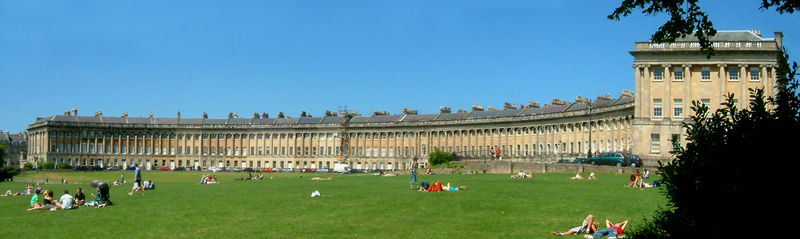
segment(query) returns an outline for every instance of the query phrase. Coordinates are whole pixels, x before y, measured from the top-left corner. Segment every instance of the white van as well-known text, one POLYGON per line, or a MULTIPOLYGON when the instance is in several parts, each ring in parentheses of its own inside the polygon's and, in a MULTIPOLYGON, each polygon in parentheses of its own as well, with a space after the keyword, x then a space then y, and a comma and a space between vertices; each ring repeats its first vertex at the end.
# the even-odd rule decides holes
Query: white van
POLYGON ((334 165, 334 169, 333 171, 337 173, 349 173, 350 169, 350 167, 348 164, 344 164, 336 163, 334 165))

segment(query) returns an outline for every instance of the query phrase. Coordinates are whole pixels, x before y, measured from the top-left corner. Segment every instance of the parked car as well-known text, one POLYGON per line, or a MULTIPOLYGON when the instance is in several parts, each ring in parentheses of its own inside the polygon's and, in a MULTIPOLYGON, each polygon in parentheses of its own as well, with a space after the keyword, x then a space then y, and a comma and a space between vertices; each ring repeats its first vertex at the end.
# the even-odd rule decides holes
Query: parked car
POLYGON ((270 173, 275 172, 277 171, 273 168, 264 168, 266 169, 262 169, 261 172, 265 172, 270 173))
POLYGON ((322 173, 329 173, 329 168, 327 167, 323 167, 319 169, 318 168, 317 172, 322 173))
POLYGON ((360 169, 359 169, 351 169, 350 168, 349 173, 363 173, 367 171, 360 169))
POLYGON ((285 173, 283 172, 287 172, 289 173, 294 172, 294 169, 292 168, 282 168, 281 167, 280 172, 285 173))
POLYGON ((563 159, 559 160, 555 163, 560 164, 567 164, 571 163, 571 161, 566 159, 563 159))
POLYGON ((100 166, 93 166, 89 169, 92 171, 101 171, 104 169, 100 166))
POLYGON ((252 168, 246 168, 241 171, 245 172, 256 172, 256 170, 252 168))
POLYGON ((163 167, 159 170, 162 171, 169 171, 172 169, 169 167, 163 167))
POLYGON ((177 167, 172 171, 185 171, 186 169, 185 167, 179 166, 181 167, 177 167))
POLYGON ((237 168, 229 166, 230 167, 226 167, 225 170, 225 171, 232 172, 238 172, 239 170, 237 168))
POLYGON ((210 172, 219 172, 222 170, 219 168, 215 167, 211 166, 213 167, 209 167, 208 170, 210 172))
POLYGON ((303 168, 302 172, 307 173, 312 173, 316 172, 316 169, 308 168, 304 169, 303 168))
POLYGON ((628 162, 623 154, 619 152, 605 152, 595 156, 587 159, 588 163, 594 165, 613 165, 617 167, 627 166, 629 162, 628 162))
POLYGON ((125 169, 129 171, 133 171, 137 168, 133 166, 130 166, 125 169))
POLYGON ((571 162, 574 164, 579 164, 586 163, 586 158, 577 158, 573 161, 571 162))
POLYGON ((105 170, 114 171, 122 169, 118 166, 112 166, 110 167, 109 167, 105 170))
POLYGON ((643 161, 636 155, 632 155, 624 154, 624 156, 629 163, 630 166, 633 167, 642 167, 643 163, 643 161))
POLYGON ((85 171, 89 170, 89 168, 85 166, 77 166, 73 169, 76 171, 85 171))

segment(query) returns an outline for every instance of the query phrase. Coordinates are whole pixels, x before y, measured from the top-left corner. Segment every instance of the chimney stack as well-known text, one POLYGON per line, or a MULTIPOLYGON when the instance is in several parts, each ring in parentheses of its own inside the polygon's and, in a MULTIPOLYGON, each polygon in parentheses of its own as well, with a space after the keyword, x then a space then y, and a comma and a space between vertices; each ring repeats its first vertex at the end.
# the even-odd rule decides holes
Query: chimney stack
POLYGON ((448 114, 451 113, 451 109, 450 107, 442 106, 440 108, 440 113, 444 114, 448 114))
POLYGON ((261 116, 262 118, 266 119, 270 118, 269 117, 268 113, 264 112, 263 112, 261 116))
POLYGON ((383 111, 375 110, 373 114, 374 116, 383 115, 389 115, 389 112, 387 111, 383 111))
POLYGON ((479 105, 472 105, 472 109, 473 113, 475 111, 484 111, 484 107, 479 105))
POLYGON ((566 102, 560 99, 554 98, 552 100, 552 104, 555 105, 565 105, 566 103, 566 102))
POLYGON ((280 111, 279 110, 278 117, 279 118, 285 118, 284 112, 280 111))
POLYGON ((307 117, 307 115, 306 111, 301 111, 300 117, 307 117))
POLYGON ((75 116, 77 116, 77 107, 73 107, 72 111, 72 115, 75 116))
POLYGON ((634 92, 627 90, 623 90, 622 92, 622 96, 627 97, 632 97, 634 96, 634 92))
POLYGON ((535 101, 529 101, 529 107, 534 108, 540 108, 540 103, 535 101))
POLYGON ((509 102, 505 102, 504 105, 504 109, 515 109, 513 110, 517 109, 517 106, 516 105, 509 102))
POLYGON ((783 50, 782 40, 784 35, 783 35, 782 31, 776 31, 774 32, 775 36, 775 41, 777 44, 778 50, 783 50))
POLYGON ((403 108, 403 114, 410 115, 415 115, 419 112, 417 110, 409 108, 403 108))

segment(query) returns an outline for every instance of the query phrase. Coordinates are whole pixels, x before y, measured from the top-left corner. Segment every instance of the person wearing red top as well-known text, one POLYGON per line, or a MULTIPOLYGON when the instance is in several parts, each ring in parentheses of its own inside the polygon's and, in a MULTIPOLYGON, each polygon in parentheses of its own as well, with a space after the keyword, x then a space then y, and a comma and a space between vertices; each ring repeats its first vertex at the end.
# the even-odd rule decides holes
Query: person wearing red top
POLYGON ((614 224, 609 220, 607 218, 606 223, 607 229, 606 229, 599 231, 593 235, 585 235, 585 238, 589 239, 596 238, 601 238, 604 236, 612 237, 616 237, 623 234, 624 231, 628 223, 628 220, 615 224, 614 224))

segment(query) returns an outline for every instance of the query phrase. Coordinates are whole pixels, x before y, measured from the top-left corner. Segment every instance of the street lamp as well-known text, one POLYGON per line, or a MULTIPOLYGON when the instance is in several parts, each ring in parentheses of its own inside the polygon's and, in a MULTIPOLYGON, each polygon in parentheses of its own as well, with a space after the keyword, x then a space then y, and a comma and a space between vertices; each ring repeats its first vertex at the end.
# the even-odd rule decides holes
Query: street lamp
POLYGON ((592 110, 592 103, 590 99, 586 99, 587 104, 589 109, 589 121, 588 126, 589 136, 589 140, 587 143, 588 148, 587 159, 592 157, 592 110))

